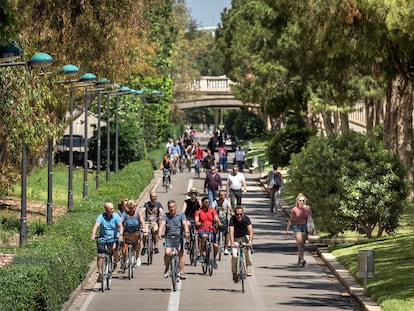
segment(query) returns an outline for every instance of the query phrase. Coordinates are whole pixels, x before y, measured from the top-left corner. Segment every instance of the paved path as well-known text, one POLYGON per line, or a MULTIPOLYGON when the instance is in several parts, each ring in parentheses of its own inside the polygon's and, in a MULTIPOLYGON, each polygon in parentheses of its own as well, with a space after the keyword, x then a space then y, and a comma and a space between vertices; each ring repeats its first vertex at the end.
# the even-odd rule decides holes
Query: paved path
MULTIPOLYGON (((212 277, 202 274, 201 266, 194 267, 186 266, 187 279, 179 283, 179 289, 176 293, 171 290, 171 280, 162 278, 163 266, 161 254, 155 255, 153 265, 147 266, 143 257, 143 265, 136 269, 136 279, 128 280, 125 275, 116 273, 113 280, 112 289, 103 293, 98 289, 100 284, 96 283, 97 274, 93 271, 89 280, 84 284, 83 289, 67 310, 176 310, 193 310, 201 308, 212 310, 324 310, 361 310, 359 305, 321 262, 319 258, 308 250, 306 254, 307 266, 299 269, 296 265, 297 260, 296 247, 293 235, 285 236, 284 231, 286 224, 286 216, 282 213, 271 215, 268 209, 269 200, 267 194, 258 182, 259 174, 245 173, 248 184, 248 193, 242 198, 246 214, 251 217, 255 233, 253 258, 254 275, 248 278, 245 294, 241 293, 241 284, 233 284, 230 265, 230 256, 223 256, 218 269, 214 271, 212 277)), ((195 185, 202 193, 203 179, 194 179, 193 173, 185 172, 173 176, 173 188, 166 194, 158 181, 162 174, 158 173, 153 186, 158 193, 160 202, 166 207, 167 200, 174 199, 181 205, 189 188, 195 185)), ((227 175, 222 173, 224 181, 227 175)), ((141 199, 140 206, 144 203, 141 199)))

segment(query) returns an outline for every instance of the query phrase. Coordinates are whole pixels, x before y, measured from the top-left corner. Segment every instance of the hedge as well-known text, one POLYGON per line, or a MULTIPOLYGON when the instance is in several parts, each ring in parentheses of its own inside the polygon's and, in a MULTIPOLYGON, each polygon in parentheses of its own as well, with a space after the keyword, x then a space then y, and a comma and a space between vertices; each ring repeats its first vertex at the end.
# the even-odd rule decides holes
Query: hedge
POLYGON ((48 227, 44 235, 28 242, 25 247, 16 250, 16 256, 11 264, 0 269, 0 310, 28 311, 33 310, 60 310, 62 305, 70 296, 73 291, 84 279, 88 271, 90 263, 96 258, 96 245, 90 238, 92 227, 98 214, 103 211, 103 203, 109 201, 115 204, 123 198, 138 198, 140 194, 150 182, 154 175, 151 161, 142 160, 130 164, 121 171, 111 176, 111 180, 107 183, 103 183, 100 189, 91 192, 88 197, 78 202, 74 202, 73 210, 58 218, 54 224, 48 227))

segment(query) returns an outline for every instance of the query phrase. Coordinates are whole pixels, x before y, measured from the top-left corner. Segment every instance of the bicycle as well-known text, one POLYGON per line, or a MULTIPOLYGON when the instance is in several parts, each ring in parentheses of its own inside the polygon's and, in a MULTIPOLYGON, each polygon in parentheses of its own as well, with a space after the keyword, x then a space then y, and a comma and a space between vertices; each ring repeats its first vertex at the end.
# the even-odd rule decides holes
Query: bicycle
POLYGON ((148 234, 146 238, 145 249, 146 247, 147 259, 147 265, 148 265, 152 264, 153 254, 154 254, 153 241, 153 230, 152 226, 149 226, 148 234))
POLYGON ((192 223, 190 231, 190 239, 187 246, 187 251, 189 254, 190 259, 190 263, 192 266, 196 266, 197 264, 198 243, 198 234, 196 229, 194 225, 192 223))
POLYGON ((238 246, 238 259, 237 272, 238 280, 241 281, 242 289, 243 294, 245 291, 245 286, 244 282, 247 277, 246 266, 245 260, 244 257, 244 253, 243 249, 246 248, 247 243, 240 243, 238 246))
POLYGON ((219 230, 218 237, 218 248, 219 246, 218 253, 218 261, 221 261, 222 254, 224 251, 224 242, 225 236, 224 238, 223 230, 219 230))
POLYGON ((180 157, 179 163, 179 167, 180 173, 183 173, 185 169, 185 161, 183 157, 180 157))
POLYGON ((102 278, 101 285, 101 289, 103 293, 106 290, 110 290, 112 282, 112 272, 113 262, 112 258, 113 252, 113 243, 110 243, 100 238, 99 238, 97 242, 98 249, 103 251, 101 254, 102 258, 101 273, 102 278))
POLYGON ((165 189, 167 193, 169 189, 171 184, 171 174, 170 169, 163 168, 163 186, 165 189))
POLYGON ((206 239, 205 252, 206 254, 203 262, 202 263, 202 270, 205 275, 208 271, 209 276, 212 276, 213 271, 214 253, 214 248, 213 243, 211 240, 212 233, 209 233, 208 236, 207 241, 206 239))
MULTIPOLYGON (((180 280, 179 275, 179 256, 177 248, 174 246, 172 250, 170 261, 170 274, 172 282, 173 290, 174 291, 178 290, 177 289, 177 284, 180 280)), ((167 238, 173 240, 173 245, 175 245, 179 244, 179 239, 182 238, 178 235, 167 235, 167 238)))
POLYGON ((200 166, 200 160, 195 160, 194 164, 195 174, 195 178, 196 176, 199 180, 200 176, 201 169, 200 166))

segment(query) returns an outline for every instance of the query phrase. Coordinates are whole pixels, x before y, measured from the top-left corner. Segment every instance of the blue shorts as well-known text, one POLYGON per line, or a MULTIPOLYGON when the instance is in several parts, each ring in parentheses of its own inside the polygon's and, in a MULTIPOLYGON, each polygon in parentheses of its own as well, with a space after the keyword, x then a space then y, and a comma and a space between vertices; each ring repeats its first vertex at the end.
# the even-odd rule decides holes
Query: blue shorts
POLYGON ((301 232, 306 233, 307 231, 307 225, 306 223, 304 224, 293 224, 293 229, 294 233, 299 232, 301 232))
POLYGON ((166 236, 165 239, 164 246, 170 248, 174 247, 178 249, 178 250, 183 248, 184 244, 185 238, 182 237, 181 234, 177 234, 179 235, 171 236, 166 236))
POLYGON ((213 242, 217 241, 216 240, 216 237, 214 233, 204 230, 200 231, 199 232, 199 238, 202 238, 203 235, 208 235, 210 237, 210 241, 213 242))

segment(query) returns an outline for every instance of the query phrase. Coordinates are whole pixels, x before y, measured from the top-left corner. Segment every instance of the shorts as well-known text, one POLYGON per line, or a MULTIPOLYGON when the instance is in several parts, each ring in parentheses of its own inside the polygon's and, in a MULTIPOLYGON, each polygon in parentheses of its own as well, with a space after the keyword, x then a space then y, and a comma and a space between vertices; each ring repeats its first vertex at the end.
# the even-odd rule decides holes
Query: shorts
POLYGON ((216 241, 216 237, 214 233, 213 232, 205 231, 207 230, 203 230, 198 232, 199 236, 200 240, 201 239, 203 235, 208 235, 210 239, 211 242, 215 242, 216 241))
POLYGON ((124 232, 124 243, 129 244, 135 245, 139 242, 140 238, 140 231, 135 231, 137 232, 124 232))
POLYGON ((185 238, 182 237, 181 234, 177 234, 179 235, 169 235, 165 236, 164 246, 169 248, 173 248, 174 247, 178 249, 183 249, 184 244, 185 242, 185 238))
POLYGON ((153 232, 157 232, 158 230, 158 223, 155 221, 145 221, 145 226, 148 231, 152 226, 153 232))
POLYGON ((112 254, 113 250, 113 242, 111 243, 106 242, 102 243, 101 242, 97 242, 97 246, 98 254, 112 254))
POLYGON ((307 225, 306 223, 304 224, 293 224, 292 228, 293 228, 294 233, 299 232, 301 232, 306 233, 307 231, 307 225))

